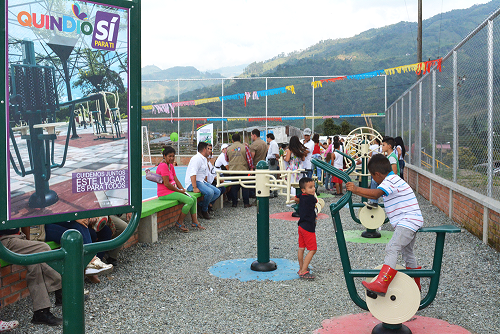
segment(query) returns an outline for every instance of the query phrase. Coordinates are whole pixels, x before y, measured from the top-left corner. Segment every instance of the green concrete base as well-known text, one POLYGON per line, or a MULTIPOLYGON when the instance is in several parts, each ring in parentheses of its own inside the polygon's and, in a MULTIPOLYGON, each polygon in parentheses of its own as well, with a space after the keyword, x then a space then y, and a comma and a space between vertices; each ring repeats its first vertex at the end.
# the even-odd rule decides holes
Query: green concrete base
POLYGON ((350 230, 348 231, 344 231, 345 240, 348 242, 359 243, 369 243, 373 244, 377 243, 381 243, 385 244, 389 242, 389 241, 392 237, 393 233, 392 231, 378 231, 382 234, 380 238, 365 238, 361 236, 362 232, 364 232, 365 231, 357 230, 350 230))

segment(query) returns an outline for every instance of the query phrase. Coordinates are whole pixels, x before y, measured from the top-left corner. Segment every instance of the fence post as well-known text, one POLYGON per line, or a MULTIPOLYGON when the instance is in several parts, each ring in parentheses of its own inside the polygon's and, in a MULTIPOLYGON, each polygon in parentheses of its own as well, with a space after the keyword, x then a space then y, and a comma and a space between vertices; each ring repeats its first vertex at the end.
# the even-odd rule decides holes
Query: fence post
POLYGON ((488 177, 487 192, 487 196, 491 198, 492 196, 493 170, 493 60, 493 21, 489 20, 488 23, 488 84, 488 177))
POLYGON ((409 163, 415 164, 414 163, 414 157, 412 153, 414 153, 415 152, 411 152, 412 140, 412 136, 411 117, 411 112, 412 98, 412 94, 410 89, 409 94, 409 117, 408 121, 409 125, 409 142, 410 154, 409 163))
POLYGON ((418 158, 417 165, 419 167, 421 167, 421 163, 422 157, 421 158, 422 140, 422 81, 420 81, 418 87, 419 92, 418 101, 418 106, 419 104, 418 111, 418 123, 417 121, 418 127, 418 151, 417 160, 418 158))
POLYGON ((456 183, 457 181, 458 157, 458 88, 457 83, 458 85, 457 66, 457 52, 455 49, 453 52, 453 182, 456 183))
POLYGON ((432 141, 432 173, 436 175, 436 161, 435 157, 436 153, 436 70, 433 70, 432 73, 432 133, 431 137, 432 141))
POLYGON ((402 97, 401 100, 401 136, 403 139, 404 142, 404 97, 402 97))
POLYGON ((397 127, 398 111, 398 107, 397 100, 395 104, 394 123, 394 132, 395 130, 393 137, 397 136, 398 134, 397 127))

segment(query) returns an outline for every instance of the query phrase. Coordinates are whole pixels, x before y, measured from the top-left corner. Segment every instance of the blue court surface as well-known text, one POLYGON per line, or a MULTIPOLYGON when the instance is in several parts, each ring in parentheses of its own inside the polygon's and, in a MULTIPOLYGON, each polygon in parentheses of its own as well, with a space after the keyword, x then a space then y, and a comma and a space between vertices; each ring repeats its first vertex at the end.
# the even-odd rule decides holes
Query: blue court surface
POLYGON ((261 281, 265 280, 280 281, 290 280, 299 278, 297 271, 299 270, 299 266, 298 262, 285 259, 270 259, 277 264, 278 268, 276 270, 268 272, 261 272, 250 270, 251 264, 257 259, 253 258, 251 259, 242 259, 228 260, 220 262, 209 268, 209 272, 216 277, 230 279, 238 279, 242 282, 245 282, 253 280, 261 281))
MULTIPOLYGON (((144 170, 147 168, 143 168, 142 183, 142 201, 148 200, 157 197, 157 187, 156 183, 148 180, 146 180, 145 174, 144 170)), ((176 175, 178 179, 184 187, 185 173, 186 175, 187 166, 176 166, 175 169, 176 175)), ((149 167, 150 170, 154 172, 156 170, 156 166, 152 166, 154 167, 149 167)))

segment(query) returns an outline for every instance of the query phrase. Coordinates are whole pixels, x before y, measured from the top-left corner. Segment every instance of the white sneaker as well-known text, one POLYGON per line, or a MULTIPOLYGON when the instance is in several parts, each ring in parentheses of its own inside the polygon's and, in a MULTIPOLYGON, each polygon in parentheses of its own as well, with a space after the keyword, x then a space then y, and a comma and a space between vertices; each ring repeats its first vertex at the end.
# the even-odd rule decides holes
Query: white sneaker
POLYGON ((97 258, 92 262, 90 262, 87 266, 85 270, 85 275, 105 274, 111 272, 113 269, 113 265, 104 263, 98 258, 97 258))

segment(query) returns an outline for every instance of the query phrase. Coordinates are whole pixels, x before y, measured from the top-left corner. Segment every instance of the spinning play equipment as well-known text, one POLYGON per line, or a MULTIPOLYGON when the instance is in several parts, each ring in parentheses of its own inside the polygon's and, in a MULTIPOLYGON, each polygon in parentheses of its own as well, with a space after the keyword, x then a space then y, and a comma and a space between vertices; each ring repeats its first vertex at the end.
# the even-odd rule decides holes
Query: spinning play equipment
MULTIPOLYGON (((350 202, 349 208, 352 219, 357 223, 363 225, 367 230, 361 233, 361 235, 366 238, 380 238, 381 234, 376 230, 381 226, 388 221, 383 208, 383 204, 381 204, 376 208, 367 207, 364 203, 354 203, 350 202), (360 208, 359 213, 359 218, 357 217, 354 208, 360 208)), ((353 158, 346 154, 337 150, 334 152, 343 155, 345 160, 349 161, 348 168, 344 173, 349 176, 356 167, 355 163, 353 158)), ((334 167, 322 160, 312 159, 312 164, 321 168, 324 170, 334 167)), ((347 182, 350 182, 350 176, 347 182)))
MULTIPOLYGON (((292 174, 297 174, 301 171, 279 170, 269 170, 267 162, 263 161, 259 161, 255 171, 248 171, 249 176, 241 176, 241 171, 217 171, 217 187, 233 185, 239 185, 246 188, 256 189, 257 205, 257 260, 252 263, 251 269, 255 271, 272 271, 277 269, 276 263, 270 260, 269 239, 269 201, 270 191, 279 190, 279 194, 286 195, 286 202, 289 203, 295 202, 291 199, 290 190, 292 186, 291 181, 292 174), (281 175, 281 179, 276 178, 277 175, 281 175), (224 180, 223 184, 219 183, 224 180), (237 176, 229 176, 233 174, 237 176)), ((322 208, 321 203, 317 207, 319 213, 322 208)), ((324 200, 322 202, 324 207, 324 200)))
MULTIPOLYGON (((454 226, 448 225, 422 228, 417 232, 424 233, 436 233, 436 239, 432 269, 413 269, 409 270, 397 268, 398 272, 389 287, 385 297, 364 293, 366 301, 359 296, 354 282, 354 278, 376 277, 379 273, 379 269, 352 269, 347 248, 339 212, 347 203, 352 208, 352 192, 347 192, 337 203, 332 203, 330 207, 343 270, 349 294, 354 303, 364 310, 370 311, 374 317, 382 322, 373 328, 372 334, 411 334, 410 329, 402 323, 411 319, 416 312, 429 306, 435 298, 438 290, 442 261, 445 237, 447 233, 458 233, 462 230, 454 226), (430 277, 430 284, 426 295, 421 300, 419 290, 413 277, 430 277)), ((349 175, 326 164, 319 166, 346 182, 350 182, 349 175)), ((312 162, 318 165, 318 160, 312 162)))

